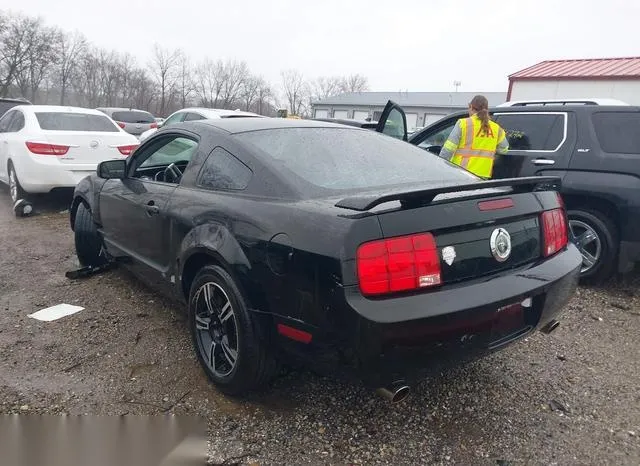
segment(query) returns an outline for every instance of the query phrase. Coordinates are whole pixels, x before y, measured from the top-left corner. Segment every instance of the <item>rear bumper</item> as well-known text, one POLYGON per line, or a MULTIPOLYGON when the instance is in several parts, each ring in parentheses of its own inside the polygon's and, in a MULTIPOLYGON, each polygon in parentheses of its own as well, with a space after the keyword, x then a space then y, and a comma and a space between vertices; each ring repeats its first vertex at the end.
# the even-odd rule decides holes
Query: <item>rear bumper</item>
POLYGON ((434 292, 374 301, 363 297, 357 287, 346 288, 345 293, 351 315, 352 343, 356 363, 364 380, 372 384, 383 384, 399 378, 410 378, 435 367, 478 357, 516 341, 556 319, 575 292, 578 283, 581 260, 578 250, 571 243, 566 251, 542 263, 511 271, 504 275, 444 288, 434 292), (523 302, 531 306, 515 309, 499 309, 523 302))
POLYGON ((47 193, 56 188, 72 188, 76 186, 78 182, 87 176, 95 173, 97 163, 81 164, 62 163, 54 157, 42 157, 37 160, 33 157, 28 156, 26 157, 20 157, 13 161, 20 184, 25 191, 29 193, 47 193))

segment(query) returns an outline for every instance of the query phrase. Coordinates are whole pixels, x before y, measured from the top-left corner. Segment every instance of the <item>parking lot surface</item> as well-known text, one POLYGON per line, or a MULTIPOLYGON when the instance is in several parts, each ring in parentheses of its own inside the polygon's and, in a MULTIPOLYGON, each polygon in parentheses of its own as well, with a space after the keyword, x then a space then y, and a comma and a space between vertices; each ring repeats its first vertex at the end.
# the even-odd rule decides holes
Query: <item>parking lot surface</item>
POLYGON ((393 406, 363 387, 296 370, 280 377, 269 392, 238 399, 224 397, 210 384, 197 364, 179 306, 163 300, 137 282, 127 271, 118 269, 83 280, 70 281, 63 274, 77 265, 68 219, 66 195, 41 199, 37 216, 16 220, 11 210, 8 194, 3 190, 0 197, 0 413, 141 414, 175 413, 204 416, 210 422, 211 464, 512 464, 640 464, 640 278, 637 273, 623 283, 613 283, 602 289, 582 288, 565 313, 561 326, 549 336, 539 333, 488 358, 420 383, 404 403, 393 406), (42 322, 27 317, 31 312, 60 303, 83 306, 85 310, 53 322, 42 322))

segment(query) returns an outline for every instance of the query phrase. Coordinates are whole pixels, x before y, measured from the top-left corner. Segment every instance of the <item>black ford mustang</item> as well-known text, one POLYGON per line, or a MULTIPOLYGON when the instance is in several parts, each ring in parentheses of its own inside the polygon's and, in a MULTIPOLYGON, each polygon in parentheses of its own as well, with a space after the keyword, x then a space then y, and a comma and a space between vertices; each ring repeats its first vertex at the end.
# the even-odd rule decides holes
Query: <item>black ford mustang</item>
MULTIPOLYGON (((262 385, 273 376, 279 360, 292 355, 311 359, 314 365, 348 369, 376 386, 409 379, 434 362, 480 355, 511 343, 537 329, 549 332, 557 326, 556 317, 575 291, 581 262, 580 253, 568 242, 565 211, 557 192, 557 179, 540 177, 484 181, 438 157, 399 140, 364 129, 344 127, 327 122, 277 119, 206 120, 163 129, 142 144, 129 158, 104 162, 77 186, 70 214, 78 257, 83 265, 99 265, 109 261, 122 261, 148 283, 187 304, 194 347, 207 375, 226 393, 236 393, 262 385)), ((392 391, 398 400, 406 391, 406 386, 392 391)))

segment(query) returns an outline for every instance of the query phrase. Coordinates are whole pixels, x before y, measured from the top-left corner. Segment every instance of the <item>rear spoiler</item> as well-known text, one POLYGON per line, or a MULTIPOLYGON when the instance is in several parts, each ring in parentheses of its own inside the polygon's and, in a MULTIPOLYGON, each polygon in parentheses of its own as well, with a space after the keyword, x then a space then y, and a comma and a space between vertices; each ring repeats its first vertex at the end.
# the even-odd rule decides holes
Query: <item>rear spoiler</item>
POLYGON ((399 191, 390 193, 366 196, 356 196, 344 198, 334 205, 337 207, 362 212, 367 211, 381 204, 394 201, 399 201, 404 205, 422 205, 430 203, 437 195, 465 191, 474 191, 491 188, 511 187, 513 192, 519 193, 523 192, 544 191, 554 190, 559 192, 561 185, 560 177, 540 176, 512 178, 475 182, 471 184, 455 185, 418 190, 399 191))

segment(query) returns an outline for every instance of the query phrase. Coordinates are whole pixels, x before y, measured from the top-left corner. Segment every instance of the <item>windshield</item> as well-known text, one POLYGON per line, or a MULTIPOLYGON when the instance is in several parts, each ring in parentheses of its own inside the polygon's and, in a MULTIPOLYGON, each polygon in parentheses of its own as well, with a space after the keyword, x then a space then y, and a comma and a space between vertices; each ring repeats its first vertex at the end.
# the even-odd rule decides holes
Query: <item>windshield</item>
POLYGON ((154 117, 150 113, 141 111, 117 111, 113 113, 112 118, 117 121, 125 123, 154 123, 155 121, 154 117))
POLYGON ((49 112, 35 112, 40 128, 44 130, 65 131, 85 131, 108 132, 119 132, 119 130, 111 121, 108 117, 100 115, 79 113, 49 112))
POLYGON ((270 156, 276 163, 283 166, 305 181, 317 187, 334 190, 349 190, 373 188, 412 183, 452 181, 471 181, 477 179, 474 175, 436 156, 403 141, 368 130, 333 128, 280 128, 242 133, 235 136, 270 156))

